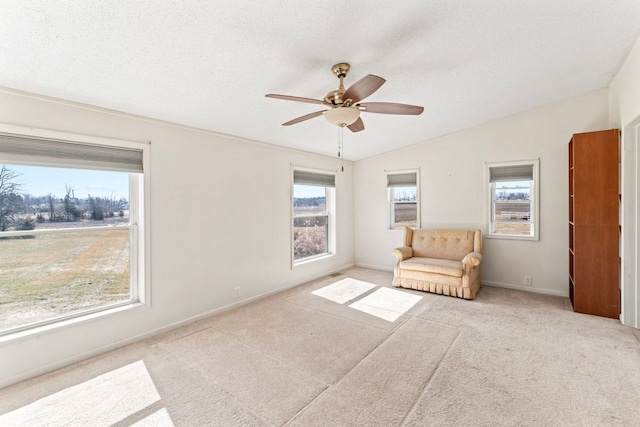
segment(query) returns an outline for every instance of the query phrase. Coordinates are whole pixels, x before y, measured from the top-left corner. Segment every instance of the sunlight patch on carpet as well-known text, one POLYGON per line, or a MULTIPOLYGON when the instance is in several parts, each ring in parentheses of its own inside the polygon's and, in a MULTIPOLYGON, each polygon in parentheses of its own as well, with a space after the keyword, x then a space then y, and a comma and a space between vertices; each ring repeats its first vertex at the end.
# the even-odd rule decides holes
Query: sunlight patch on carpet
POLYGON ((423 297, 404 292, 387 288, 380 288, 371 294, 349 305, 352 308, 383 319, 392 322, 396 320, 402 315, 411 309, 423 297))
POLYGON ((143 361, 139 361, 96 377, 87 381, 52 394, 13 411, 0 416, 0 425, 7 426, 65 426, 74 425, 109 426, 130 416, 160 400, 159 395, 143 361))
POLYGON ((166 408, 163 408, 159 410, 139 421, 131 425, 131 427, 175 427, 175 426, 166 408))
POLYGON ((311 292, 313 294, 340 304, 343 304, 351 300, 376 287, 376 285, 366 282, 350 278, 346 278, 311 292))

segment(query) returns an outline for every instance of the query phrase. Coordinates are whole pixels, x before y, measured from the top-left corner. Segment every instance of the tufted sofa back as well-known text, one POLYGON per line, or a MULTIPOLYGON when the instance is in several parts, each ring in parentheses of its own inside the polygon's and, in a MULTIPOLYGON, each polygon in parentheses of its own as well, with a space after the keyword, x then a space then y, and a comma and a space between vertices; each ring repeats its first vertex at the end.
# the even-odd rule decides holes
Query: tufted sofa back
POLYGON ((405 228, 405 245, 413 247, 413 257, 421 257, 443 259, 456 260, 460 261, 468 254, 472 252, 481 252, 482 248, 481 230, 453 230, 431 229, 419 229, 413 230, 409 228, 405 228))

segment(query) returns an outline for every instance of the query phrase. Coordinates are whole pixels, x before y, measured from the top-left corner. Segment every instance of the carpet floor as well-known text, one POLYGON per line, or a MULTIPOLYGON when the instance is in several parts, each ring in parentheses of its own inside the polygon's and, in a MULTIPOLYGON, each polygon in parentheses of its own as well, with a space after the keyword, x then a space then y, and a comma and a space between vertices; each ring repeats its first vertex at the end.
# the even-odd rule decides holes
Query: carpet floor
POLYGON ((0 426, 441 426, 640 426, 640 331, 622 325, 615 320, 573 313, 568 299, 485 286, 473 301, 391 287, 392 273, 361 268, 352 268, 96 357, 0 390, 0 426))

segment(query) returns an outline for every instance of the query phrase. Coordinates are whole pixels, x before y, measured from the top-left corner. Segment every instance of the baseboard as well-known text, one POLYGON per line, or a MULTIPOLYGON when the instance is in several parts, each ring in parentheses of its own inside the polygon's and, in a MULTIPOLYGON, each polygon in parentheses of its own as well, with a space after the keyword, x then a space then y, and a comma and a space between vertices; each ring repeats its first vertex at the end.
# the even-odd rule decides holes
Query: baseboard
POLYGON ((395 269, 392 267, 382 266, 365 264, 361 263, 356 263, 355 266, 357 267, 373 269, 377 270, 388 271, 392 271, 395 269))
MULTIPOLYGON (((569 297, 568 292, 566 292, 551 290, 538 288, 534 288, 529 286, 523 286, 504 283, 491 281, 481 280, 482 285, 518 290, 555 296, 564 297, 569 297)), ((372 269, 386 271, 392 271, 395 269, 392 267, 366 264, 362 263, 356 263, 355 266, 359 267, 372 269)))
POLYGON ((90 358, 143 340, 172 330, 211 316, 217 314, 237 308, 286 290, 353 267, 354 263, 317 275, 313 276, 301 282, 286 286, 224 306, 209 310, 179 321, 160 327, 144 333, 108 344, 77 355, 53 362, 43 366, 17 374, 11 376, 0 380, 0 389, 28 379, 36 377, 68 366, 90 358))
POLYGON ((504 288, 529 292, 549 295, 563 297, 569 297, 568 292, 566 292, 551 290, 538 288, 534 288, 529 286, 525 286, 509 284, 491 281, 482 280, 481 282, 483 286, 488 286, 504 288))

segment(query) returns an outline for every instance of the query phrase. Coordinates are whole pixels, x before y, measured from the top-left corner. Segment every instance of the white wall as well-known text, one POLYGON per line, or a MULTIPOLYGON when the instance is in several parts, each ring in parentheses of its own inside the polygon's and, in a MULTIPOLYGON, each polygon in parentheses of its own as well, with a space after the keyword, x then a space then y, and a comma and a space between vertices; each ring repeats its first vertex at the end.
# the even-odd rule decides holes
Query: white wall
POLYGON ((609 93, 609 119, 610 127, 622 129, 622 169, 621 173, 622 193, 622 312, 621 320, 624 324, 638 328, 640 324, 640 285, 638 275, 638 267, 640 263, 640 255, 638 251, 638 231, 640 230, 638 222, 638 208, 637 204, 640 199, 640 180, 638 176, 638 166, 640 162, 640 151, 638 145, 638 127, 640 125, 640 40, 639 38, 610 86, 609 93))
POLYGON ((354 174, 356 264, 389 269, 395 264, 390 251, 401 244, 402 232, 387 230, 387 198, 385 170, 420 168, 421 186, 421 213, 422 227, 479 228, 486 233, 486 207, 485 162, 521 160, 540 158, 540 241, 520 241, 484 238, 484 257, 481 273, 483 283, 566 296, 568 292, 568 143, 573 133, 607 129, 607 90, 600 90, 572 100, 547 106, 382 155, 356 162, 354 174), (533 286, 523 286, 524 275, 533 276, 533 286))
POLYGON ((621 68, 613 79, 609 89, 609 122, 611 127, 616 127, 623 126, 632 122, 640 115, 640 37, 625 60, 621 68))
POLYGON ((0 123, 139 141, 151 141, 151 308, 134 309, 18 340, 0 342, 0 387, 121 345, 132 340, 244 300, 296 285, 353 264, 353 164, 345 161, 345 173, 337 172, 337 256, 290 269, 290 165, 295 165, 327 170, 340 170, 337 159, 276 147, 88 107, 0 89, 0 123), (233 298, 235 287, 241 287, 241 300, 233 298))

